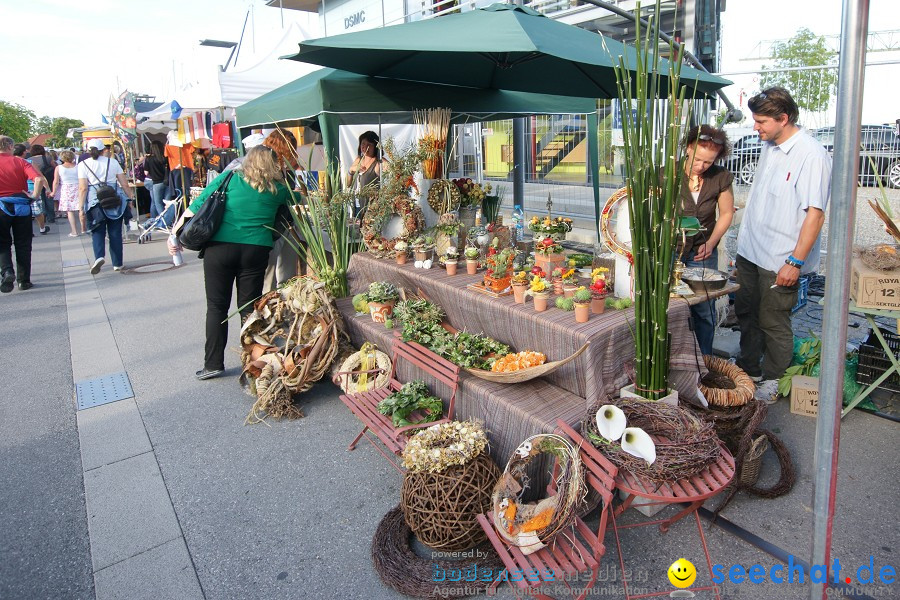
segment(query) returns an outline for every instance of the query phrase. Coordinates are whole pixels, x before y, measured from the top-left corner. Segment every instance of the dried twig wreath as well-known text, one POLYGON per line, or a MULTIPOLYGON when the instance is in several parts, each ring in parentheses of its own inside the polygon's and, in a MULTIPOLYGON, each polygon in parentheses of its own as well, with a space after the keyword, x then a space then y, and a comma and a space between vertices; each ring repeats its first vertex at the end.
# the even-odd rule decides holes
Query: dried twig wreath
POLYGON ((524 554, 530 554, 549 544, 557 533, 572 525, 579 505, 584 501, 586 494, 583 467, 578 450, 567 439, 555 434, 539 434, 528 438, 520 444, 509 461, 494 490, 492 497, 494 526, 502 538, 512 545, 518 546, 524 554), (525 503, 521 501, 528 484, 526 469, 530 462, 541 454, 550 454, 557 458, 559 466, 556 482, 557 494, 535 502, 525 503))
POLYGON ((326 374, 338 350, 343 328, 343 322, 324 284, 307 278, 296 278, 278 290, 266 294, 254 304, 255 309, 241 328, 242 360, 243 371, 239 379, 246 390, 257 398, 247 418, 248 423, 262 422, 267 415, 275 417, 302 417, 303 413, 293 402, 293 396, 309 389, 326 374))
POLYGON ((440 215, 458 209, 461 198, 459 189, 450 179, 440 179, 433 182, 427 194, 427 200, 429 205, 433 211, 440 215))
POLYGON ((617 466, 639 476, 646 477, 656 482, 670 482, 693 476, 715 461, 720 453, 719 440, 712 425, 703 421, 684 408, 661 403, 623 398, 613 398, 598 403, 589 411, 582 423, 582 434, 617 466), (625 413, 629 427, 640 427, 655 440, 656 460, 651 465, 645 460, 625 452, 619 444, 609 444, 597 433, 596 412, 604 404, 612 404, 618 407, 625 413))
POLYGON ((389 356, 385 353, 375 349, 373 345, 368 345, 372 348, 368 348, 366 343, 359 351, 352 354, 342 362, 338 372, 347 374, 346 376, 337 378, 340 388, 346 393, 356 393, 385 387, 390 379, 392 362, 389 356), (364 381, 363 376, 354 374, 359 371, 377 369, 381 372, 375 374, 367 373, 364 381), (368 360, 370 362, 363 369, 363 363, 368 360), (373 355, 367 358, 369 352, 373 355))
POLYGON ((425 228, 424 216, 420 207, 409 196, 401 195, 391 199, 384 198, 380 196, 372 200, 368 205, 360 227, 361 234, 364 242, 369 252, 381 258, 392 255, 395 244, 401 240, 412 239, 425 228), (402 223, 402 231, 399 236, 389 239, 385 239, 382 234, 382 229, 394 215, 401 217, 402 223))

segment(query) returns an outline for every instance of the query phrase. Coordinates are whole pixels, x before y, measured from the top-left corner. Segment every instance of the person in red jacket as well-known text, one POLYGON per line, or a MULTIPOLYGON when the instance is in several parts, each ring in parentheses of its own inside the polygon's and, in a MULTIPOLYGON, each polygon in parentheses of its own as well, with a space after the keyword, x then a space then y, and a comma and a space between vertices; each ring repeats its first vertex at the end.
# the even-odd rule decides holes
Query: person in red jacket
POLYGON ((41 192, 46 184, 44 177, 25 160, 19 157, 13 156, 14 140, 7 136, 0 136, 0 293, 11 293, 17 278, 20 291, 30 289, 33 285, 30 280, 32 247, 31 202, 41 197, 41 192), (14 242, 15 248, 17 274, 13 267, 11 249, 14 242), (30 198, 27 191, 29 179, 34 181, 34 188, 30 198))

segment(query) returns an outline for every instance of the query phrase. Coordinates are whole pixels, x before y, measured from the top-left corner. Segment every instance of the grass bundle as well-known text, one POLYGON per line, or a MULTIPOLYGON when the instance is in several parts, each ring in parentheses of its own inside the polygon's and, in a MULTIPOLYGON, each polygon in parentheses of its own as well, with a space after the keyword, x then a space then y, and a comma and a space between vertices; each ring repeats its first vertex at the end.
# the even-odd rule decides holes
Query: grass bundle
POLYGON ((447 108, 435 108, 423 110, 415 110, 415 117, 416 123, 424 128, 423 136, 419 141, 419 147, 423 153, 422 164, 423 174, 426 179, 437 179, 443 177, 443 161, 447 144, 447 134, 450 124, 451 110, 447 108))

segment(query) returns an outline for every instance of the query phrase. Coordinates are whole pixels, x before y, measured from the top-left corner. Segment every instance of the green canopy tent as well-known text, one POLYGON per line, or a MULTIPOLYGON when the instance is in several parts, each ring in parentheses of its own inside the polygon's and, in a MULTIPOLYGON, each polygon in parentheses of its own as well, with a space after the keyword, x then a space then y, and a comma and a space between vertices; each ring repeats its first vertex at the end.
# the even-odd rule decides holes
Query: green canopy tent
POLYGON ((326 153, 330 162, 336 157, 339 124, 388 123, 414 123, 414 110, 441 107, 451 108, 452 114, 451 123, 461 123, 503 119, 538 114, 588 114, 595 111, 595 102, 589 99, 487 89, 479 89, 370 77, 333 69, 321 69, 274 90, 237 108, 235 117, 240 128, 271 126, 275 124, 293 124, 318 118, 326 153))
MULTIPOLYGON (((494 4, 489 7, 421 21, 304 41, 291 59, 373 76, 465 86, 594 98, 617 98, 614 68, 623 56, 626 68, 636 66, 636 49, 601 35, 548 18, 528 8, 506 4, 494 4)), ((686 66, 681 69, 681 84, 696 91, 696 97, 708 95, 731 82, 686 66)), ((659 73, 668 73, 667 59, 661 59, 659 73)))
MULTIPOLYGON (((637 65, 636 49, 604 36, 551 19, 531 9, 510 4, 494 4, 488 7, 416 22, 304 41, 291 59, 373 76, 474 87, 606 99, 617 97, 615 68, 621 56, 627 69, 637 65)), ((732 82, 683 65, 680 82, 689 90, 687 97, 707 97, 732 82)), ((589 113, 588 125, 589 139, 588 158, 590 169, 595 170, 598 164, 597 139, 597 113, 589 113)), ((596 221, 600 213, 599 184, 594 177, 593 188, 596 221)), ((661 58, 658 73, 668 73, 668 61, 661 58)), ((660 86, 668 86, 667 77, 661 77, 660 86)), ((517 191, 517 202, 523 196, 517 191)))

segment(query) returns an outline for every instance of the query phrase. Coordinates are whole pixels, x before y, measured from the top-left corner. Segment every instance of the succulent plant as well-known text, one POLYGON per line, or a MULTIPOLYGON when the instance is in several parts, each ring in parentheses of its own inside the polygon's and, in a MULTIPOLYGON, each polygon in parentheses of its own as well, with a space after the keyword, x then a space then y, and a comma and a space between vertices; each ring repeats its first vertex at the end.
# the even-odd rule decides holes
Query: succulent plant
POLYGON ((470 260, 476 260, 479 256, 479 249, 473 246, 470 246, 465 249, 464 254, 466 258, 470 260))
POLYGON ((570 311, 574 310, 574 303, 573 299, 569 298, 561 297, 556 298, 556 307, 562 310, 566 311, 570 311))
POLYGON ((399 293, 395 285, 389 282, 376 281, 369 284, 368 290, 365 295, 367 302, 383 303, 399 299, 399 293))
POLYGON ((584 304, 591 302, 592 295, 590 290, 582 286, 574 292, 573 299, 575 303, 584 304))

